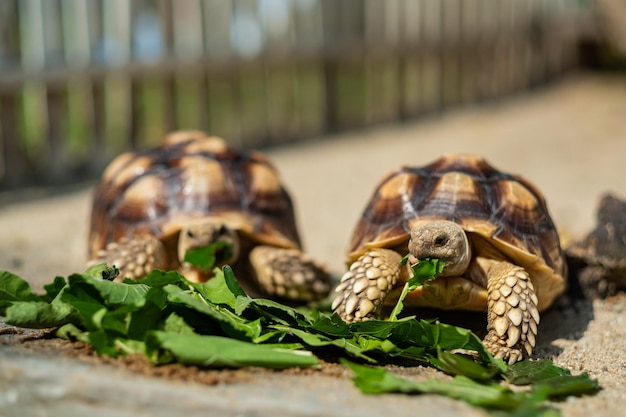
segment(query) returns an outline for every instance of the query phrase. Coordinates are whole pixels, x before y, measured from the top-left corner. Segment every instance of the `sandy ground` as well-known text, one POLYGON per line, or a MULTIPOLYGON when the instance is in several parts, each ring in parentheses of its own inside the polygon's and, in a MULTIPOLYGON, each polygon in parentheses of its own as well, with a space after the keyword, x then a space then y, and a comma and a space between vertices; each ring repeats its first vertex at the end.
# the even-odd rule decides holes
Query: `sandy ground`
MULTIPOLYGON (((495 166, 512 173, 521 174, 536 184, 544 193, 553 217, 566 242, 592 229, 597 198, 607 190, 626 198, 626 77, 574 76, 541 91, 503 101, 451 112, 419 121, 319 139, 270 151, 269 155, 278 167, 296 202, 302 234, 309 253, 327 262, 337 275, 343 271, 343 254, 353 227, 378 180, 390 170, 401 164, 423 165, 446 153, 469 152, 484 156, 495 166)), ((9 270, 26 278, 38 289, 57 275, 66 275, 84 268, 85 239, 89 205, 89 187, 48 196, 50 190, 38 190, 0 195, 0 269, 9 270)), ((587 372, 599 379, 604 390, 594 397, 568 400, 559 405, 567 416, 597 415, 602 416, 626 415, 623 405, 626 397, 626 326, 624 322, 625 296, 621 295, 605 301, 586 302, 555 309, 543 317, 537 351, 538 357, 548 357, 576 372, 587 372)), ((389 397, 364 397, 354 391, 345 379, 327 375, 305 377, 308 382, 321 378, 312 389, 330 393, 346 393, 350 401, 368 405, 358 409, 362 415, 381 415, 392 401, 398 414, 398 407, 424 407, 428 410, 473 415, 474 410, 445 401, 389 397)), ((30 358, 27 347, 4 347, 8 342, 0 336, 0 357, 12 358, 13 368, 0 364, 0 383, 31 381, 27 371, 11 381, 10 373, 28 366, 30 358)), ((294 399, 307 390, 298 375, 272 375, 272 384, 292 391, 294 399)), ((306 406, 288 415, 340 415, 329 401, 328 408, 316 403, 309 413, 306 406)), ((272 408, 256 407, 255 412, 242 408, 240 415, 270 415, 272 408)), ((208 387, 195 387, 205 395, 220 395, 208 387)), ((90 360, 89 365, 101 372, 114 372, 90 360)), ((253 375, 247 386, 267 379, 253 375)), ((61 358, 47 364, 59 365, 61 358)), ((42 354, 32 348, 32 355, 42 354)))

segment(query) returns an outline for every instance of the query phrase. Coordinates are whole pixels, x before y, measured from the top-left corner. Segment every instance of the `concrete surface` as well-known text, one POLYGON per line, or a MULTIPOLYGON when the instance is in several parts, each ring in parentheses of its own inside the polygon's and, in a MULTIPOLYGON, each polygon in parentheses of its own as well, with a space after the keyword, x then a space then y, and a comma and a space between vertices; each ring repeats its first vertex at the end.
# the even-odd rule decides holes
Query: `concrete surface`
MULTIPOLYGON (((608 190, 626 198, 626 78, 580 75, 531 94, 496 103, 450 112, 440 117, 315 140, 269 152, 296 201, 299 223, 309 253, 327 262, 338 275, 343 271, 343 253, 352 229, 372 191, 373 185, 388 171, 401 164, 422 165, 445 153, 470 152, 485 156, 496 167, 526 176, 544 192, 554 219, 566 241, 584 234, 593 226, 595 206, 600 194, 608 190)), ((125 370, 95 363, 84 364, 60 354, 54 358, 4 341, 0 330, 0 415, 77 415, 81 413, 127 415, 202 414, 259 416, 280 415, 414 415, 417 409, 428 415, 473 415, 482 413, 459 403, 435 397, 365 396, 357 393, 346 378, 311 375, 262 374, 247 381, 209 386, 136 376, 125 370)), ((584 302, 543 315, 537 356, 553 358, 559 365, 597 377, 605 390, 592 398, 570 399, 558 405, 566 416, 626 416, 626 327, 624 322, 625 296, 604 301, 584 302)), ((24 193, 0 195, 0 269, 11 270, 29 280, 37 290, 56 275, 64 275, 84 269, 86 227, 89 208, 88 188, 44 198, 24 198, 24 193)))

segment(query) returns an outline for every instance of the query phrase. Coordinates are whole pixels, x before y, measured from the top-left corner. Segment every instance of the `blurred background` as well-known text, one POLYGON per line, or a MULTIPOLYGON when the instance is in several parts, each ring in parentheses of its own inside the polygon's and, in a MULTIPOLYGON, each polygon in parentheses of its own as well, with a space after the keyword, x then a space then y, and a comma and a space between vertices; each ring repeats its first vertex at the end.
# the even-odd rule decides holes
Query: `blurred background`
POLYGON ((199 128, 223 137, 238 147, 263 148, 341 131, 415 119, 457 107, 501 98, 540 87, 582 67, 620 68, 626 55, 626 0, 133 0, 1 0, 0 5, 0 191, 36 185, 59 185, 96 177, 108 161, 122 150, 158 144, 165 132, 179 128, 199 128))

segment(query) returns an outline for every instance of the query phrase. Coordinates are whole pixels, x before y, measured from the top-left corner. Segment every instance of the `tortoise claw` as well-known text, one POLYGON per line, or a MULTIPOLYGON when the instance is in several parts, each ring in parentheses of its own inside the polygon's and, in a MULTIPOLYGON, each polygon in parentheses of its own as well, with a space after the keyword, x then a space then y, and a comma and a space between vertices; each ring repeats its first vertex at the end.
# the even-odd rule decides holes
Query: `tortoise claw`
POLYGON ((250 252, 250 261, 255 272, 260 286, 268 295, 299 301, 314 301, 322 299, 327 296, 330 290, 330 275, 326 267, 297 249, 286 249, 269 246, 258 246, 250 252))

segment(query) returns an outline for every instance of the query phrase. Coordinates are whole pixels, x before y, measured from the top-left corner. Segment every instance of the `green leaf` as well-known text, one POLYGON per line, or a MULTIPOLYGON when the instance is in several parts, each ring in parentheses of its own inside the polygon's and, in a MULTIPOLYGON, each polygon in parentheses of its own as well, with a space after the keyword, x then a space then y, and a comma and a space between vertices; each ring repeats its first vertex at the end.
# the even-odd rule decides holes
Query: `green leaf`
POLYGON ((164 350, 180 363, 212 367, 231 367, 254 366, 279 369, 291 367, 308 367, 317 365, 317 358, 310 352, 301 350, 297 351, 272 347, 216 336, 206 336, 155 331, 148 336, 147 345, 148 351, 158 358, 162 355, 157 351, 164 350))
POLYGON ((352 337, 349 325, 342 320, 336 313, 329 316, 325 315, 320 316, 311 324, 310 329, 328 336, 342 338, 352 337))
POLYGON ((486 367, 477 363, 473 360, 460 354, 451 353, 440 349, 439 348, 437 358, 431 358, 429 362, 441 370, 452 375, 462 375, 474 380, 483 381, 489 381, 496 375, 498 370, 493 367, 486 367))
POLYGON ((218 262, 232 258, 232 247, 228 242, 218 241, 205 246, 189 249, 185 254, 183 261, 192 265, 195 267, 207 272, 210 272, 218 262))
POLYGON ((266 299, 254 299, 247 297, 238 297, 236 301, 235 314, 242 315, 245 313, 251 313, 258 317, 263 317, 272 321, 283 324, 298 327, 307 327, 311 325, 314 319, 312 314, 307 314, 295 308, 281 304, 275 301, 266 299))
POLYGON ((78 316, 73 308, 62 300, 63 293, 66 289, 65 280, 57 277, 52 284, 46 285, 47 295, 39 296, 32 293, 29 284, 13 274, 7 273, 0 273, 0 297, 4 297, 5 301, 0 302, 0 308, 4 302, 8 305, 4 312, 0 311, 6 318, 6 322, 16 326, 30 328, 46 328, 57 327, 77 320, 78 316))
POLYGON ((56 332, 57 337, 64 339, 73 341, 77 340, 85 343, 89 343, 89 333, 80 329, 76 325, 69 323, 58 328, 56 332))
POLYGON ((225 281, 227 286, 235 297, 247 297, 246 293, 243 290, 235 277, 231 267, 226 264, 223 268, 223 273, 225 281))
POLYGON ((569 370, 557 366, 550 361, 543 359, 544 360, 528 361, 530 360, 521 361, 509 366, 508 371, 502 376, 509 382, 516 385, 525 385, 550 379, 561 376, 570 376, 571 374, 569 370))
POLYGON ((133 305, 140 305, 145 301, 145 296, 149 289, 149 287, 140 283, 133 284, 119 283, 91 277, 87 274, 73 274, 68 279, 70 289, 81 287, 85 288, 92 287, 98 295, 107 306, 115 307, 132 304, 133 305))
MULTIPOLYGON (((276 368, 316 365, 317 359, 308 349, 319 351, 330 350, 374 364, 389 358, 400 358, 411 363, 430 364, 456 377, 448 381, 429 381, 418 383, 407 381, 382 369, 346 363, 355 373, 355 383, 365 392, 434 393, 460 399, 474 405, 505 412, 510 416, 552 416, 556 411, 542 405, 546 400, 597 392, 600 385, 585 374, 575 376, 547 361, 524 361, 509 367, 486 350, 480 339, 469 330, 432 321, 407 317, 393 321, 373 320, 348 324, 335 314, 287 306, 271 300, 249 298, 240 287, 230 267, 215 270, 215 278, 205 283, 192 283, 176 271, 153 271, 144 279, 114 283, 104 279, 106 265, 101 264, 66 279, 59 277, 44 287, 45 295, 33 294, 27 282, 12 274, 0 271, 0 314, 5 314, 9 323, 27 327, 58 327, 57 336, 92 344, 97 352, 111 356, 135 352, 143 354, 156 363, 175 362, 220 367, 261 366, 276 368), (496 383, 502 377, 512 384, 532 385, 523 392, 514 392, 496 383), (453 351, 477 352, 480 363, 453 351)), ((435 276, 444 264, 425 259, 420 270, 413 274, 420 279, 406 284, 407 292, 428 281, 424 276, 435 276)))
MULTIPOLYGON (((403 302, 409 292, 416 290, 419 287, 434 279, 442 272, 445 262, 438 259, 430 258, 426 258, 419 261, 411 267, 412 275, 406 283, 403 288, 396 304, 389 315, 389 321, 396 321, 398 316, 404 307, 403 302)), ((402 266, 406 264, 410 255, 406 255, 401 261, 402 266)))
POLYGON ((143 279, 134 280, 126 279, 123 283, 130 285, 142 285, 153 288, 161 288, 170 285, 177 285, 183 288, 190 285, 189 281, 181 274, 175 270, 171 271, 153 270, 143 279))
POLYGON ((167 298, 170 303, 179 304, 186 308, 205 315, 207 319, 211 319, 219 325, 226 334, 240 338, 244 337, 250 340, 252 340, 260 336, 261 328, 259 321, 250 321, 243 318, 229 310, 214 304, 208 303, 205 299, 198 297, 198 293, 193 294, 178 287, 173 285, 168 285, 162 289, 167 293, 167 298))
POLYGON ((591 378, 585 373, 576 376, 572 376, 569 370, 557 366, 550 361, 545 359, 535 361, 527 360, 516 363, 510 366, 508 371, 502 375, 509 382, 516 385, 527 385, 532 384, 534 393, 543 397, 553 399, 557 399, 564 396, 573 395, 583 395, 596 393, 600 388, 597 380, 591 378))
POLYGON ((56 298, 61 291, 68 285, 66 279, 62 277, 56 277, 52 283, 44 285, 44 289, 46 292, 44 299, 49 302, 56 298))
POLYGON ((186 323, 184 319, 175 313, 171 313, 165 320, 163 328, 164 332, 183 334, 195 334, 194 329, 186 323))
POLYGON ((465 377, 459 376, 449 381, 437 380, 433 379, 425 382, 415 382, 397 376, 383 368, 359 365, 345 360, 340 361, 355 373, 354 383, 363 393, 376 394, 396 392, 421 394, 428 393, 444 395, 465 401, 469 404, 498 409, 511 410, 521 405, 524 401, 527 394, 521 393, 517 394, 497 384, 482 384, 465 377))
POLYGON ((4 302, 23 301, 27 302, 30 301, 38 301, 42 298, 34 294, 33 294, 29 283, 16 275, 6 271, 0 271, 0 303, 4 302))
POLYGON ((418 287, 423 285, 427 282, 434 279, 442 272, 445 265, 445 262, 438 259, 430 258, 426 258, 419 261, 411 267, 413 275, 408 279, 409 287, 409 291, 412 291, 418 287))
POLYGON ((219 269, 214 269, 214 275, 211 279, 204 283, 195 283, 191 284, 207 301, 214 304, 225 305, 235 310, 236 297, 227 284, 225 274, 219 269))
POLYGON ((50 328, 60 326, 72 321, 74 312, 72 308, 66 304, 61 302, 55 302, 51 303, 40 301, 18 301, 11 304, 6 310, 5 314, 7 323, 15 326, 29 328, 50 328))

